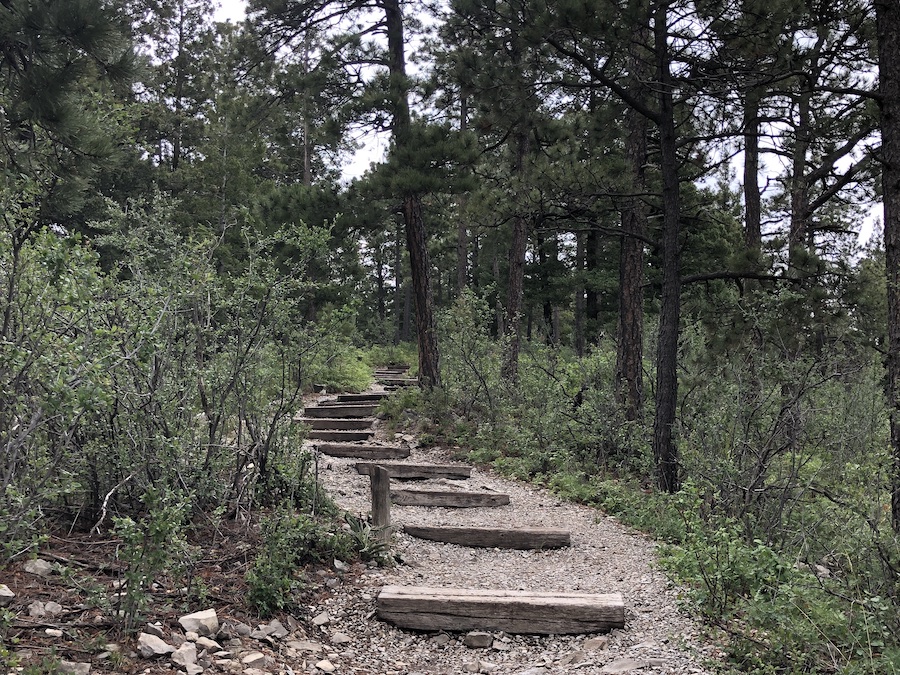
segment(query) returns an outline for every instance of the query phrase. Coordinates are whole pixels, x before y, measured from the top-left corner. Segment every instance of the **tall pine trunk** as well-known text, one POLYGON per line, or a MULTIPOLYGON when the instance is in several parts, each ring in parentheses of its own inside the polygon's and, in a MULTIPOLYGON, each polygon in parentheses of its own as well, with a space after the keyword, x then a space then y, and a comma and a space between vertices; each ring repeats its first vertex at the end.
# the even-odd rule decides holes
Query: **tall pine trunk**
POLYGON ((893 529, 900 533, 900 7, 896 0, 875 0, 880 80, 882 145, 881 152, 884 217, 884 239, 886 263, 888 311, 888 355, 887 359, 892 457, 891 478, 891 515, 893 529))

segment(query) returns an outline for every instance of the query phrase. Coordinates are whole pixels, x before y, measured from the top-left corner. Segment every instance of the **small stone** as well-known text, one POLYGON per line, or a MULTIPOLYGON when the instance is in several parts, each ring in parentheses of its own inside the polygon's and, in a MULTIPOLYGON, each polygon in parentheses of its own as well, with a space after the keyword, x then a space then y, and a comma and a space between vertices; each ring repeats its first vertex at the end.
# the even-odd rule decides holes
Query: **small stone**
POLYGON ((191 664, 189 663, 184 666, 187 675, 199 675, 204 672, 204 668, 197 664, 191 664))
POLYGON ((201 635, 214 636, 219 632, 219 623, 215 608, 205 610, 186 615, 178 619, 179 623, 186 632, 193 631, 201 635))
POLYGON ((315 667, 320 670, 327 673, 333 673, 337 668, 329 660, 325 659, 320 661, 315 664, 315 667))
POLYGON ((639 661, 629 658, 619 658, 605 665, 599 672, 605 675, 619 675, 643 668, 647 665, 647 661, 639 661))
POLYGON ((267 671, 260 668, 251 667, 243 670, 243 675, 272 675, 267 671))
POLYGON ((489 633, 478 631, 474 631, 467 634, 463 640, 464 645, 470 648, 489 648, 493 642, 493 636, 489 633))
POLYGON ((287 647, 300 651, 315 653, 319 653, 323 651, 323 647, 320 643, 312 641, 290 641, 286 643, 287 647))
POLYGON ((15 598, 15 594, 8 586, 4 584, 0 584, 0 607, 5 607, 11 604, 15 598))
POLYGON ((340 632, 336 632, 331 636, 330 640, 331 644, 335 645, 339 645, 346 644, 352 642, 352 638, 348 635, 344 633, 340 632))
POLYGON ((266 662, 265 654, 255 651, 247 654, 241 659, 241 663, 245 666, 249 668, 264 666, 266 662))
POLYGON ((222 646, 216 641, 206 637, 198 637, 195 641, 198 648, 206 650, 210 652, 217 652, 222 651, 222 646))
POLYGON ((58 603, 53 601, 49 601, 44 604, 44 609, 46 613, 50 616, 57 616, 63 612, 63 607, 58 603))
POLYGON ((23 570, 27 573, 42 577, 48 577, 53 571, 53 565, 46 560, 38 558, 36 559, 26 561, 23 566, 23 570))
POLYGON ((57 671, 62 675, 88 675, 91 670, 91 663, 85 663, 65 661, 60 661, 57 671))
POLYGON ((495 640, 492 645, 492 648, 497 651, 506 652, 511 651, 511 646, 507 643, 502 642, 498 640, 495 640))
POLYGON ((200 638, 199 632, 194 631, 186 631, 184 637, 186 641, 195 642, 200 638))
POLYGON ((140 633, 138 637, 137 646, 138 651, 142 657, 147 658, 155 657, 173 653, 176 649, 156 636, 145 633, 140 633))
POLYGON ((528 669, 524 671, 520 671, 517 675, 548 675, 549 671, 542 667, 534 667, 528 669))
POLYGON ((158 623, 152 624, 148 623, 145 627, 144 632, 148 634, 153 635, 164 640, 165 636, 162 625, 158 623))
POLYGON ((316 626, 322 626, 330 623, 330 618, 327 612, 323 612, 316 616, 312 619, 312 623, 316 626))
POLYGON ((184 666, 197 663, 197 652, 196 645, 191 642, 186 642, 181 646, 172 654, 171 661, 177 665, 184 666))
POLYGON ((450 636, 444 633, 441 633, 430 638, 430 642, 438 646, 446 646, 451 640, 450 636))
POLYGON ((250 626, 242 622, 237 622, 239 623, 234 624, 234 629, 238 636, 245 637, 249 637, 252 631, 250 626))
POLYGON ((349 569, 349 565, 346 563, 338 559, 335 559, 333 564, 335 569, 340 572, 344 572, 349 569))
POLYGON ((466 662, 463 667, 466 673, 479 673, 480 669, 480 664, 477 660, 472 662, 466 662))
POLYGON ((63 637, 64 634, 62 630, 58 629, 48 628, 45 631, 45 633, 48 637, 59 638, 63 637))
POLYGON ((40 618, 46 615, 45 604, 40 601, 34 601, 28 605, 28 613, 30 617, 35 618, 40 618))
POLYGON ((605 650, 609 644, 609 636, 602 636, 600 637, 592 638, 585 641, 583 647, 584 649, 589 651, 598 650, 605 650))
POLYGON ((559 665, 572 665, 577 664, 585 660, 586 656, 585 652, 580 650, 576 650, 562 657, 559 661, 559 665))

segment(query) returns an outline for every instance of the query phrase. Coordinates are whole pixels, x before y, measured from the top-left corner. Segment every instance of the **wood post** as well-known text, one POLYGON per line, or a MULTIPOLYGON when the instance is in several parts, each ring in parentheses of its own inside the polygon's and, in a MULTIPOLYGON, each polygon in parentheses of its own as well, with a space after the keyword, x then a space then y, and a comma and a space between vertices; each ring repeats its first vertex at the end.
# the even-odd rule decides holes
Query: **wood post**
POLYGON ((389 544, 391 535, 390 498, 390 480, 388 470, 381 466, 375 466, 370 473, 370 482, 372 506, 371 510, 372 526, 378 540, 385 544, 389 544))

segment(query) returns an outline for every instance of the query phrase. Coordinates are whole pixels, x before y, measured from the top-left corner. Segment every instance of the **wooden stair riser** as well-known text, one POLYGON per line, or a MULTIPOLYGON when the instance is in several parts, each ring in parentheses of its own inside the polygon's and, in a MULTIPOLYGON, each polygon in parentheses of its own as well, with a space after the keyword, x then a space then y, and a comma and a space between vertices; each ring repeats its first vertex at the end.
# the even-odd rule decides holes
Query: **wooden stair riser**
POLYGON ((353 418, 368 417, 372 416, 377 408, 377 405, 349 405, 313 406, 304 408, 304 417, 324 418, 353 418))
POLYGON ((509 495, 497 493, 406 490, 391 490, 391 501, 398 506, 417 506, 462 508, 495 507, 509 505, 510 501, 509 495))
POLYGON ((321 430, 325 429, 332 430, 366 430, 371 428, 374 422, 374 418, 300 418, 302 422, 314 430, 321 430))
POLYGON ((407 534, 419 538, 464 546, 524 550, 540 550, 567 547, 571 545, 571 534, 565 530, 545 528, 523 528, 509 529, 462 527, 435 527, 407 525, 403 528, 407 534))
POLYGON ((407 447, 391 446, 383 446, 348 443, 317 443, 316 446, 319 451, 328 456, 348 458, 355 458, 365 460, 396 459, 403 459, 409 456, 410 451, 407 447))
POLYGON ((469 631, 476 630, 531 634, 577 634, 603 632, 624 627, 624 602, 620 593, 599 595, 588 594, 505 591, 386 586, 379 593, 376 604, 377 616, 402 628, 425 631, 445 630, 454 631, 469 631))
POLYGON ((353 442, 370 440, 374 433, 373 431, 359 430, 344 430, 326 429, 324 430, 312 430, 307 434, 307 438, 311 440, 316 440, 342 442, 353 442))
MULTIPOLYGON (((398 464, 378 463, 388 471, 390 479, 409 480, 439 478, 443 478, 463 480, 471 477, 471 467, 456 465, 432 465, 410 464, 398 464)), ((371 475, 371 471, 375 464, 367 462, 358 462, 355 467, 358 473, 364 475, 371 475)))
POLYGON ((354 394, 341 394, 337 395, 336 402, 345 404, 350 403, 379 402, 390 395, 386 392, 374 392, 376 393, 354 394))

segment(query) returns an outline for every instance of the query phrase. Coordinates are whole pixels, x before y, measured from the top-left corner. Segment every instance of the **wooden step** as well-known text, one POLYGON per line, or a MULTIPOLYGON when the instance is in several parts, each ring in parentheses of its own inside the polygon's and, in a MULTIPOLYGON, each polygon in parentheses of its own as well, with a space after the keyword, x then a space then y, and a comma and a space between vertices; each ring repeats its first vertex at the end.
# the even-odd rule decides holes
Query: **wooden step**
POLYGON ((318 440, 344 442, 367 441, 374 435, 374 431, 370 430, 347 430, 325 429, 323 430, 312 430, 307 434, 307 438, 311 440, 318 440))
POLYGON ((527 550, 525 549, 543 549, 567 547, 571 545, 571 536, 567 530, 544 528, 527 528, 507 529, 468 527, 438 527, 405 525, 404 529, 407 534, 424 539, 473 547, 482 547, 527 550))
POLYGON ((416 386, 419 384, 418 379, 405 377, 386 377, 377 377, 376 381, 386 386, 416 386))
POLYGON ((386 392, 370 392, 372 393, 348 394, 338 394, 337 397, 336 402, 343 403, 378 402, 390 395, 386 392))
POLYGON ((378 617, 402 628, 425 631, 445 630, 454 631, 467 631, 476 630, 531 634, 574 634, 604 632, 624 627, 624 600, 620 593, 590 594, 388 586, 384 586, 377 597, 376 608, 378 617))
POLYGON ((323 454, 335 457, 346 457, 370 460, 385 459, 403 459, 409 456, 410 450, 406 447, 356 443, 317 443, 316 446, 323 454))
POLYGON ((374 418, 302 418, 299 420, 314 430, 328 429, 337 430, 354 430, 367 429, 371 428, 374 422, 374 418))
POLYGON ((311 406, 304 408, 304 416, 308 417, 323 418, 348 418, 371 417, 377 408, 377 405, 353 404, 347 404, 345 405, 311 406))
MULTIPOLYGON (((471 477, 471 467, 460 465, 401 464, 397 463, 377 463, 388 471, 390 478, 399 479, 423 479, 436 478, 465 479, 471 477)), ((375 464, 367 462, 358 462, 355 467, 359 474, 370 475, 375 464)))
POLYGON ((391 490, 391 498, 393 503, 402 506, 420 506, 466 508, 477 507, 494 507, 508 505, 510 501, 509 495, 500 493, 480 492, 449 491, 407 490, 391 490))

